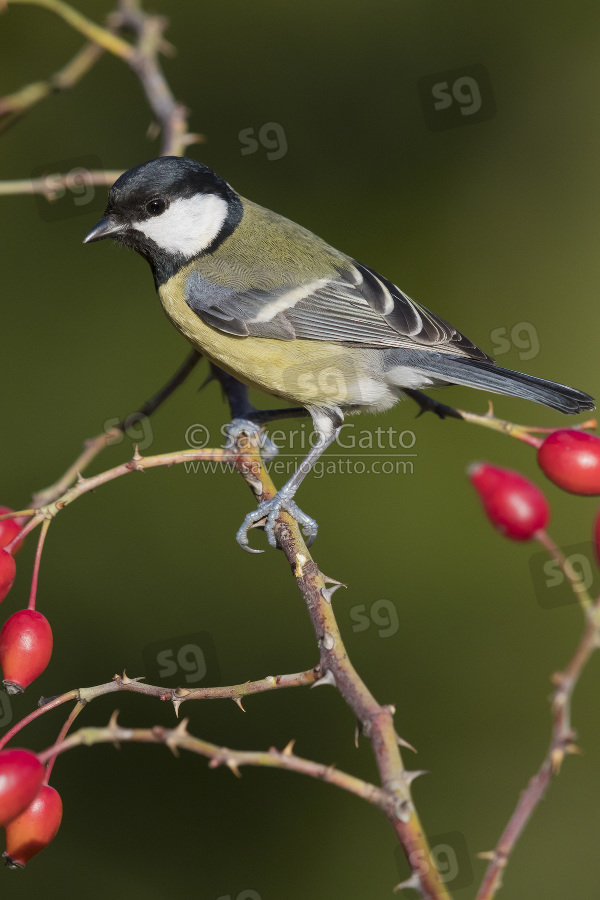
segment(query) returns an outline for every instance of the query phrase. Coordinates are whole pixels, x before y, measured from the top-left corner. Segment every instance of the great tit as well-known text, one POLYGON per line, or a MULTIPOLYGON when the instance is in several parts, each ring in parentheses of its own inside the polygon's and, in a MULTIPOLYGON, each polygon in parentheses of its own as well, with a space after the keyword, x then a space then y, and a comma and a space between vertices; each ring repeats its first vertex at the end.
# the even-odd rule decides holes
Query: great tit
POLYGON ((571 415, 594 407, 593 397, 573 388, 503 368, 446 321, 432 313, 372 269, 347 256, 301 226, 238 195, 229 184, 207 166, 187 158, 161 157, 129 169, 112 186, 103 218, 87 234, 84 243, 109 238, 137 251, 148 261, 165 314, 189 342, 209 360, 248 385, 307 408, 319 437, 301 465, 275 497, 247 516, 236 538, 248 550, 247 529, 263 519, 269 542, 276 547, 274 525, 282 508, 300 522, 310 544, 316 535, 317 524, 298 509, 293 499, 300 483, 323 451, 337 438, 346 413, 387 410, 402 396, 403 390, 457 384, 532 400, 571 415))

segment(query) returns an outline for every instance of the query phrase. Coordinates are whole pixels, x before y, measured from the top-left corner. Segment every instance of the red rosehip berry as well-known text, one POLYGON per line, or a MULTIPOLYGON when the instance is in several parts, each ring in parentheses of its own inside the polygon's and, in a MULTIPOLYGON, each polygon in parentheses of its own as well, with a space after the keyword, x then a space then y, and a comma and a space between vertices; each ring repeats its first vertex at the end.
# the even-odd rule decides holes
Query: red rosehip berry
POLYGON ((14 613, 5 623, 0 632, 0 664, 3 673, 5 690, 10 694, 21 692, 44 671, 51 657, 53 641, 52 631, 46 618, 40 613, 34 610, 25 609, 14 613))
POLYGON ((572 493, 584 495, 600 495, 600 438, 587 432, 570 429, 551 432, 538 449, 538 463, 548 478, 561 488, 572 493))
POLYGON ((41 788, 45 772, 45 768, 33 752, 22 749, 0 750, 0 826, 5 825, 15 818, 29 806, 41 788))
POLYGON ((6 551, 3 547, 0 547, 0 602, 7 596, 13 584, 16 572, 16 566, 15 561, 11 554, 6 551))
MULTIPOLYGON (((0 547, 5 547, 18 534, 22 527, 17 519, 6 519, 4 520, 0 520, 0 547)), ((13 511, 10 507, 0 506, 0 515, 2 515, 13 511)), ((11 552, 16 553, 23 543, 19 542, 11 552)))
POLYGON ((546 527, 550 517, 549 506, 542 492, 531 482, 517 472, 483 463, 476 463, 469 467, 468 473, 472 483, 478 492, 489 520, 500 533, 514 540, 523 541, 531 539, 537 531, 546 527))
POLYGON ((63 808, 60 796, 54 788, 48 785, 43 785, 41 789, 25 810, 7 824, 5 829, 6 837, 6 850, 3 854, 7 865, 11 868, 22 868, 34 856, 46 847, 56 835, 60 826, 63 808))

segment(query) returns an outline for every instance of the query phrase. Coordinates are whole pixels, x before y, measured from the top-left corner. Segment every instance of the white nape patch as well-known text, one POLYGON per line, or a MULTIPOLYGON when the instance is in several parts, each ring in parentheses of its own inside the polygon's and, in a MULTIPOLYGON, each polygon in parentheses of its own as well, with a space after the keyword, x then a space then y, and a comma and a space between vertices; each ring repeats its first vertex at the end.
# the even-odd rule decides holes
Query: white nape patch
POLYGON ((218 235, 228 215, 228 204, 223 198, 213 194, 197 194, 189 198, 177 198, 161 215, 132 223, 132 227, 152 240, 163 250, 169 253, 178 253, 188 258, 205 250, 218 235))
POLYGON ((281 295, 272 301, 265 304, 263 308, 252 321, 256 323, 270 321, 279 313, 294 306, 298 303, 329 283, 330 278, 323 278, 307 285, 303 285, 292 289, 281 295))

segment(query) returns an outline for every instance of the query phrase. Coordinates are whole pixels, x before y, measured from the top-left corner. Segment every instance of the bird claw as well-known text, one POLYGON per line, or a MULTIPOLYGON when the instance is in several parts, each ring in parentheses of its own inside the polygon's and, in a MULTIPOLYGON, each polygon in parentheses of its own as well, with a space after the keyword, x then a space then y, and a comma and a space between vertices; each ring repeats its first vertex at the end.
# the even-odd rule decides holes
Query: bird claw
POLYGON ((274 548, 278 547, 275 531, 275 525, 282 510, 288 512, 300 526, 305 537, 307 546, 311 546, 317 536, 318 526, 315 520, 304 513, 291 498, 287 498, 279 493, 272 498, 261 502, 256 510, 247 514, 241 526, 236 535, 236 540, 245 551, 252 553, 259 553, 264 552, 250 547, 248 540, 248 532, 251 528, 256 526, 264 519, 264 527, 269 544, 274 548))
POLYGON ((254 437, 257 439, 262 458, 269 463, 279 452, 279 448, 268 436, 263 430, 263 426, 250 419, 240 418, 236 418, 226 426, 226 433, 227 437, 225 445, 226 449, 235 449, 236 443, 240 436, 244 434, 254 437))

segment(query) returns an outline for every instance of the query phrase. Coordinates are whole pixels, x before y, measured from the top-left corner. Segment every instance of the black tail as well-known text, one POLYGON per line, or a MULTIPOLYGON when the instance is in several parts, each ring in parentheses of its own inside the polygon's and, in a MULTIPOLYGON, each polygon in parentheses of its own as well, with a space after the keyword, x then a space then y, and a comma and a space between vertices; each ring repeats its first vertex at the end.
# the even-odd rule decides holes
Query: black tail
POLYGON ((568 386, 549 381, 501 367, 479 360, 426 351, 398 349, 393 351, 388 362, 389 367, 398 366, 407 367, 450 383, 468 386, 534 401, 567 414, 574 414, 594 408, 594 399, 588 394, 568 386))

